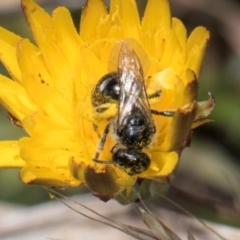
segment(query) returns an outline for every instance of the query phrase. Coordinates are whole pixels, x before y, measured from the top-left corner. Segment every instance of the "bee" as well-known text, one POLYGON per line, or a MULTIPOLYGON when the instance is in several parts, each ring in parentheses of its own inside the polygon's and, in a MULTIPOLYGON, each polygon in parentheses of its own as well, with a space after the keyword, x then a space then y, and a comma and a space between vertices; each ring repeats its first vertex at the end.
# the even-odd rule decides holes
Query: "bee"
POLYGON ((150 156, 142 150, 151 144, 156 133, 156 128, 155 123, 152 117, 152 114, 167 116, 173 116, 174 111, 163 111, 151 110, 149 104, 148 98, 159 97, 161 93, 158 91, 150 96, 147 95, 144 80, 144 75, 142 66, 138 56, 128 41, 122 41, 118 56, 117 71, 108 73, 101 78, 93 90, 92 99, 92 104, 96 109, 97 112, 101 113, 105 111, 109 102, 116 102, 118 106, 118 111, 115 117, 106 127, 102 136, 99 141, 98 148, 93 161, 97 163, 108 164, 113 164, 123 170, 130 175, 135 175, 141 173, 149 168, 151 161, 150 156), (104 147, 105 141, 111 129, 112 131, 117 143, 111 150, 112 156, 112 160, 100 160, 99 158, 100 154, 104 147))

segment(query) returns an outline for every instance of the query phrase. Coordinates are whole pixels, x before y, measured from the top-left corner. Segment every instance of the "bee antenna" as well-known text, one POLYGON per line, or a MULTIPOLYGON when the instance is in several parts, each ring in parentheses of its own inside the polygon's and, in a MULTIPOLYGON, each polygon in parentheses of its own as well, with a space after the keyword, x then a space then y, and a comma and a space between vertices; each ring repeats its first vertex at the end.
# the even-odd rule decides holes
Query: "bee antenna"
POLYGON ((174 115, 175 111, 167 111, 169 110, 163 111, 159 111, 151 109, 151 113, 155 115, 159 115, 167 117, 172 117, 174 115))
POLYGON ((114 162, 110 160, 108 161, 96 159, 93 159, 94 162, 104 164, 114 164, 114 162))

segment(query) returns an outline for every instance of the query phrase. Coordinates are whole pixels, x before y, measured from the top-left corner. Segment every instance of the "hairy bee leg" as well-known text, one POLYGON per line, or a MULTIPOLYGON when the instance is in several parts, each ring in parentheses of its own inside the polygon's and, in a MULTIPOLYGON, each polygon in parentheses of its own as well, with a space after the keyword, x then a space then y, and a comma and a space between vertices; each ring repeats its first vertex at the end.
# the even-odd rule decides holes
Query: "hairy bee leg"
POLYGON ((98 146, 97 151, 94 158, 93 157, 93 161, 100 163, 106 163, 106 161, 103 161, 98 159, 100 154, 104 147, 106 140, 108 134, 110 130, 110 124, 108 124, 105 129, 103 134, 99 142, 98 146))
POLYGON ((164 111, 152 110, 151 108, 151 113, 155 115, 159 115, 167 117, 172 117, 174 115, 175 111, 164 111))

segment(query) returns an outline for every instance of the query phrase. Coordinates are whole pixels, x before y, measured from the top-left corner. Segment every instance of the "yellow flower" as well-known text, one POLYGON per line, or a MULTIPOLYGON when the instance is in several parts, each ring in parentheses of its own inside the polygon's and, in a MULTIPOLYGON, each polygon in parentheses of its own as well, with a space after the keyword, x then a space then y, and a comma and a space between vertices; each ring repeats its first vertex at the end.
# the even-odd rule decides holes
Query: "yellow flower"
MULTIPOLYGON (((190 138, 191 128, 206 122, 206 117, 211 111, 213 107, 213 100, 211 96, 208 102, 196 103, 197 97, 198 79, 203 57, 209 34, 205 28, 199 27, 194 30, 187 39, 186 28, 179 19, 170 17, 169 4, 167 0, 149 0, 142 21, 140 19, 135 0, 111 0, 109 13, 101 0, 88 0, 82 13, 79 33, 75 30, 69 11, 63 7, 55 8, 52 18, 32 0, 22 0, 22 7, 30 28, 36 41, 36 45, 0 27, 0 58, 11 76, 12 80, 0 74, 0 102, 6 109, 10 115, 13 122, 24 128, 28 136, 15 141, 6 141, 0 142, 0 167, 14 167, 21 168, 20 177, 24 183, 45 185, 59 187, 74 187, 85 183, 95 194, 113 197, 117 195, 125 189, 129 191, 138 178, 145 178, 156 179, 168 176, 175 168, 178 162, 179 154, 190 138), (153 116, 157 131, 154 143, 144 150, 151 157, 151 164, 147 171, 131 176, 113 164, 107 164, 97 163, 93 161, 100 138, 107 124, 113 120, 117 113, 118 104, 110 103, 107 111, 102 114, 98 114, 92 105, 92 91, 102 76, 109 72, 108 68, 112 50, 118 40, 134 39, 146 54, 149 62, 149 67, 145 77, 145 83, 148 95, 161 90, 161 96, 149 100, 151 109, 162 111, 176 109, 175 117, 153 116)), ((112 156, 111 150, 116 143, 111 133, 107 138, 100 159, 111 160, 112 156)), ((140 60, 145 61, 143 57, 139 56, 140 60)))

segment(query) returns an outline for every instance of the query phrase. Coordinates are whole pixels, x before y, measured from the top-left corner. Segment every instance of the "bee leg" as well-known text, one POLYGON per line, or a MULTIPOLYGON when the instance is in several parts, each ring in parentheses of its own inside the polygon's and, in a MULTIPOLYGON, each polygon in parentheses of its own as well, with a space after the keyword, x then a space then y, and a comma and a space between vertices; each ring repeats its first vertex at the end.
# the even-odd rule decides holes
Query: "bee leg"
POLYGON ((155 115, 161 115, 167 117, 172 117, 174 115, 175 111, 162 111, 152 110, 151 108, 151 113, 155 115))
MULTIPOLYGON (((155 115, 159 115, 167 117, 172 117, 174 115, 175 111, 167 111, 169 110, 164 111, 152 110, 151 108, 151 113, 155 115)), ((148 99, 151 99, 160 97, 162 92, 160 91, 162 90, 157 90, 155 93, 148 95, 148 99)))
POLYGON ((99 163, 103 163, 107 164, 108 163, 112 163, 112 161, 108 161, 100 160, 98 159, 100 154, 104 147, 106 140, 108 134, 110 130, 110 124, 108 124, 105 129, 103 134, 99 142, 98 146, 97 151, 94 158, 93 157, 93 161, 99 163))
POLYGON ((98 131, 98 126, 95 124, 93 124, 93 128, 94 130, 97 134, 99 138, 101 137, 98 131))
POLYGON ((160 91, 162 90, 157 90, 155 93, 148 95, 148 99, 156 98, 160 97, 162 92, 160 91))

